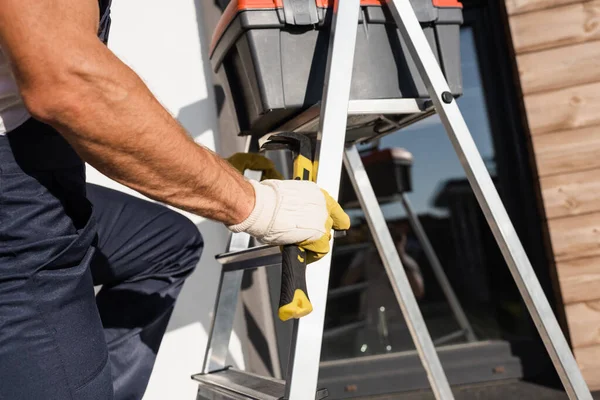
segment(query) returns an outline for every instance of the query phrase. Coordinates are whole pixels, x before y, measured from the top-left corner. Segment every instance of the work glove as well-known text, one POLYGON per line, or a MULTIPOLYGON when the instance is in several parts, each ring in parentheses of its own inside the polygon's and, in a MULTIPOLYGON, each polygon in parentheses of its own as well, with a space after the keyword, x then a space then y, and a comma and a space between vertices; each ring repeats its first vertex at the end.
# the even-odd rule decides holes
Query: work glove
POLYGON ((338 203, 325 191, 320 189, 314 182, 308 181, 286 180, 270 180, 260 182, 248 180, 254 186, 256 200, 254 209, 247 219, 239 224, 227 227, 233 232, 245 232, 256 238, 262 243, 272 245, 280 245, 295 244, 307 251, 307 263, 313 262, 321 258, 330 251, 331 230, 347 230, 350 226, 350 219, 338 203))
POLYGON ((273 162, 267 158, 259 154, 253 153, 237 153, 226 159, 233 167, 243 174, 246 170, 263 171, 262 180, 271 179, 276 179, 280 180, 284 178, 282 176, 277 170, 273 162))

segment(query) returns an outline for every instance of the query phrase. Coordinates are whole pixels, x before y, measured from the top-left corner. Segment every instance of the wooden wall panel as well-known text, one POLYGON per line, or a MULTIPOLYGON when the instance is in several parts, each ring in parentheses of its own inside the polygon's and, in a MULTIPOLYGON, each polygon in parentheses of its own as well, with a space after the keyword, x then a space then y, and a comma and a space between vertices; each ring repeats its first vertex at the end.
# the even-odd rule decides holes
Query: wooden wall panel
POLYGON ((581 0, 506 0, 506 6, 508 14, 513 15, 536 10, 540 10, 554 7, 574 3, 581 2, 581 0))
POLYGON ((600 81, 600 41, 591 41, 571 46, 556 48, 533 53, 527 53, 516 57, 521 81, 522 90, 525 95, 545 91, 558 89, 600 81))
POLYGON ((561 46, 569 45, 595 39, 600 39, 600 0, 590 1, 557 7, 537 12, 513 16, 510 20, 510 24, 514 47, 517 54, 561 46))
POLYGON ((571 304, 566 307, 567 320, 571 334, 571 340, 572 346, 576 348, 596 345, 600 345, 600 301, 591 301, 571 304))
POLYGON ((547 218, 551 219, 559 217, 573 216, 598 211, 600 211, 600 168, 590 170, 547 177, 540 180, 545 206, 547 218))
POLYGON ((549 176, 563 173, 567 173, 596 168, 600 168, 600 126, 594 126, 586 128, 580 129, 533 136, 532 138, 539 177, 549 176))
POLYGON ((552 244, 556 261, 562 261, 588 257, 600 256, 600 213, 595 213, 571 217, 552 220, 548 221, 552 244))
POLYGON ((600 0, 505 0, 520 79, 521 89, 531 135, 532 143, 557 273, 570 335, 576 358, 591 389, 600 390, 600 0))
POLYGON ((544 133, 561 130, 567 130, 600 124, 600 82, 586 85, 572 87, 540 94, 526 96, 524 100, 531 133, 534 135, 544 133))
POLYGON ((561 262, 557 263, 557 269, 563 300, 567 304, 595 300, 600 300, 600 257, 592 257, 561 262))
POLYGON ((581 370, 587 383, 591 390, 600 390, 600 346, 592 346, 588 347, 575 349, 575 355, 581 370))

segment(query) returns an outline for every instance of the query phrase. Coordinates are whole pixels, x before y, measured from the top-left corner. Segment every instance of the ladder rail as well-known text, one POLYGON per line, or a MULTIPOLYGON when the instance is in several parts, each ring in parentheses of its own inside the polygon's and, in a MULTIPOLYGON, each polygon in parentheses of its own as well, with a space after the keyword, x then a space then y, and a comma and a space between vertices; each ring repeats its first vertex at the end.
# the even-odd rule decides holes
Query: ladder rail
POLYGON ((457 322, 464 333, 464 335, 469 342, 473 342, 477 340, 476 336, 470 323, 446 275, 439 259, 433 248, 417 215, 414 211, 406 193, 402 193, 400 197, 402 203, 407 213, 408 219, 419 242, 423 246, 423 250, 427 258, 439 284, 447 300, 457 322))
MULTIPOLYGON (((321 106, 315 163, 318 167, 316 183, 337 199, 341 177, 342 158, 346 166, 372 231, 391 283, 428 376, 434 394, 437 399, 453 399, 452 393, 424 321, 421 314, 362 162, 355 145, 344 151, 348 115, 366 110, 375 114, 373 103, 361 102, 350 103, 350 92, 360 5, 360 0, 335 0, 325 81, 321 106)), ((388 0, 387 4, 428 91, 434 106, 444 125, 469 181, 524 300, 563 383, 570 399, 591 400, 592 397, 526 254, 473 140, 417 18, 409 0, 388 0)), ((316 393, 331 261, 331 253, 307 269, 307 282, 312 302, 316 306, 312 314, 294 322, 284 399, 290 400, 304 400, 312 398, 316 393)), ((243 270, 228 272, 223 270, 204 366, 204 373, 224 369, 243 270)), ((250 237, 232 238, 229 250, 242 250, 249 246, 250 237)), ((414 107, 412 102, 400 101, 393 106, 414 107)), ((392 103, 385 103, 387 110, 391 109, 392 103)))
MULTIPOLYGON (((227 359, 229 352, 229 345, 234 323, 237 306, 240 293, 244 270, 240 270, 228 271, 222 267, 217 293, 205 355, 203 363, 202 373, 209 373, 221 370, 227 367, 227 359)), ((227 248, 228 252, 245 250, 250 246, 251 240, 250 234, 242 233, 236 233, 230 235, 230 241, 227 248)), ((250 179, 256 179, 260 180, 262 173, 257 171, 246 171, 245 176, 250 179)), ((250 141, 248 141, 247 152, 249 149, 250 141)))
POLYGON ((237 270, 239 271, 229 272, 222 271, 221 273, 216 302, 203 365, 202 372, 206 374, 221 370, 227 367, 227 359, 229 352, 229 344, 233 327, 244 270, 237 270))
MULTIPOLYGON (((342 159, 344 150, 350 94, 360 8, 360 0, 335 0, 323 94, 315 159, 317 184, 337 200, 341 178, 342 159)), ((295 320, 292 338, 292 345, 288 362, 285 398, 289 400, 306 400, 312 398, 317 388, 318 378, 331 260, 331 253, 307 268, 306 279, 311 301, 315 307, 312 313, 299 320, 295 320)))
POLYGON ((413 10, 409 0, 388 0, 388 5, 412 56, 455 150, 466 173, 467 177, 516 283, 570 399, 592 400, 591 394, 534 271, 484 163, 455 100, 449 98, 450 90, 413 10))

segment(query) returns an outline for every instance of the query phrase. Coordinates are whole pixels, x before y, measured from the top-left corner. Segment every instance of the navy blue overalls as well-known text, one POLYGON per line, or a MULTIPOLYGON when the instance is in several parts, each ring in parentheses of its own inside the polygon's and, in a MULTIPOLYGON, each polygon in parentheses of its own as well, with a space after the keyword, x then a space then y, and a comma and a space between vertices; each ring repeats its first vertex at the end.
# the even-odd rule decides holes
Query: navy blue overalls
MULTIPOLYGON (((24 124, 0 138, 0 400, 140 400, 145 391, 159 346, 181 287, 198 262, 203 245, 198 229, 186 218, 168 208, 85 182, 84 163, 67 143, 54 129, 32 118, 24 124), (96 297, 94 286, 102 286, 96 297)), ((101 39, 106 40, 110 21, 107 0, 102 6, 101 39)))

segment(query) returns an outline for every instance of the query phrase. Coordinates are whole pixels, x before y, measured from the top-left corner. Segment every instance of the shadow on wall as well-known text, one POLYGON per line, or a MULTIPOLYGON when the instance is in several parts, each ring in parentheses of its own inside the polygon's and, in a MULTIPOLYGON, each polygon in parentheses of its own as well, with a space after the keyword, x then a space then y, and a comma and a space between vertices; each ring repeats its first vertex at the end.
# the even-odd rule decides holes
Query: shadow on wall
POLYGON ((215 74, 208 71, 212 71, 212 65, 209 58, 209 44, 212 38, 213 33, 220 19, 223 10, 230 0, 193 0, 197 11, 197 18, 198 34, 202 38, 203 48, 203 67, 207 77, 208 97, 212 104, 216 106, 215 112, 218 116, 216 129, 214 130, 216 138, 218 136, 217 150, 220 155, 226 157, 236 152, 244 151, 246 139, 237 135, 239 129, 236 117, 235 109, 231 101, 227 101, 229 90, 228 83, 220 80, 224 78, 224 74, 215 74))
MULTIPOLYGON (((158 355, 151 379, 144 398, 150 400, 170 398, 193 399, 198 387, 190 378, 191 374, 201 372, 202 364, 209 332, 220 273, 220 266, 215 259, 216 254, 224 252, 229 232, 222 224, 196 217, 186 213, 182 213, 195 222, 203 236, 205 245, 200 262, 195 272, 187 280, 179 297, 158 355)), ((204 21, 216 18, 212 13, 217 11, 209 9, 214 3, 204 0, 194 0, 196 11, 199 38, 202 49, 202 61, 207 90, 206 98, 188 105, 180 109, 177 118, 197 143, 213 149, 219 154, 226 156, 233 151, 239 151, 239 140, 235 134, 229 142, 224 142, 219 134, 219 122, 216 116, 221 114, 224 104, 224 93, 219 86, 213 87, 212 69, 208 57, 208 41, 204 21), (204 18, 206 7, 211 14, 211 18, 204 18)), ((234 324, 234 332, 231 339, 228 364, 243 368, 245 363, 240 340, 246 333, 240 302, 238 302, 238 310, 234 324)))
MULTIPOLYGON (((202 49, 202 56, 203 68, 207 90, 207 97, 197 102, 181 108, 177 117, 180 122, 197 142, 209 146, 214 145, 214 151, 226 157, 231 152, 226 150, 231 147, 229 143, 224 143, 220 140, 219 117, 222 113, 225 103, 225 93, 221 86, 214 82, 215 78, 212 72, 212 66, 209 57, 210 38, 221 13, 219 6, 211 1, 201 0, 194 0, 199 37, 202 49), (213 138, 205 137, 212 132, 213 138)), ((234 148, 238 141, 234 139, 234 148)))
MULTIPOLYGON (((151 379, 144 400, 150 400, 170 398, 193 399, 198 386, 190 379, 190 375, 201 371, 204 354, 209 332, 220 273, 220 266, 214 257, 225 250, 229 232, 222 224, 196 217, 186 213, 182 213, 195 222, 203 236, 205 246, 198 268, 187 280, 179 297, 158 355, 151 379)), ((236 135, 220 135, 221 130, 230 131, 232 116, 225 101, 225 94, 219 83, 211 72, 212 68, 208 57, 208 39, 220 16, 221 12, 213 1, 193 0, 196 11, 198 34, 202 50, 202 70, 198 74, 204 73, 207 91, 206 98, 180 108, 177 118, 197 143, 212 148, 220 155, 227 156, 234 152, 243 150, 243 141, 236 135)), ((238 305, 234 329, 229 348, 228 364, 243 368, 245 363, 241 340, 247 335, 240 301, 238 305)))
MULTIPOLYGON (((197 288, 202 290, 184 290, 180 296, 179 302, 185 304, 194 304, 198 307, 194 309, 188 308, 174 313, 169 326, 169 331, 184 327, 199 320, 207 333, 210 328, 211 315, 216 294, 216 283, 208 285, 205 278, 217 276, 221 266, 215 261, 215 256, 225 250, 223 244, 227 242, 229 231, 221 224, 208 220, 204 220, 197 225, 204 238, 205 246, 198 270, 188 280, 186 285, 189 289, 197 288)), ((207 147, 213 147, 216 152, 221 154, 221 141, 219 135, 219 127, 217 115, 221 114, 225 101, 225 95, 223 89, 218 85, 213 85, 212 69, 208 56, 208 43, 204 20, 204 6, 205 0, 194 0, 198 26, 198 33, 202 47, 203 68, 207 89, 207 97, 197 102, 188 105, 180 109, 177 119, 196 141, 207 147)), ((192 221, 197 219, 191 216, 192 221)))
MULTIPOLYGON (((171 320, 168 330, 172 331, 195 322, 199 319, 206 332, 210 329, 211 317, 218 282, 209 285, 206 279, 209 275, 213 281, 220 270, 220 265, 215 261, 215 256, 225 250, 224 245, 227 241, 229 232, 222 224, 207 220, 197 222, 198 218, 188 215, 191 219, 195 221, 203 237, 205 245, 199 267, 196 271, 186 282, 188 289, 201 289, 199 290, 184 290, 180 296, 179 303, 197 305, 194 309, 190 307, 183 310, 176 310, 171 320)), ((203 27, 203 6, 204 0, 195 0, 198 29, 198 33, 202 47, 203 68, 207 89, 207 97, 199 101, 188 105, 180 109, 177 119, 197 142, 216 151, 221 155, 221 141, 219 135, 218 118, 215 117, 220 114, 225 101, 225 94, 219 85, 213 85, 212 71, 208 57, 206 31, 203 27)))
MULTIPOLYGON (((220 146, 218 121, 215 115, 220 115, 224 105, 225 99, 225 95, 223 90, 220 85, 214 85, 213 90, 207 90, 208 97, 197 102, 193 103, 181 108, 177 116, 178 120, 197 142, 209 147, 214 144, 214 148, 217 153, 222 154, 222 146, 220 146)), ((210 79, 207 76, 207 88, 210 79)))

